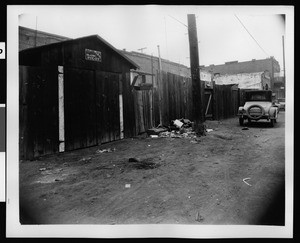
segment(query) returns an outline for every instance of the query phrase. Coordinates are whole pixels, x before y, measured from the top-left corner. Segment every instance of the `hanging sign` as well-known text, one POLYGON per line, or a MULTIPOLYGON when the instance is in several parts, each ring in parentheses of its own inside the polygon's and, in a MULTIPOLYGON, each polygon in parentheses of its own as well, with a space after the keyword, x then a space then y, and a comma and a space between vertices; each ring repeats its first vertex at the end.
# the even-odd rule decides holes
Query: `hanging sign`
POLYGON ((85 49, 85 59, 87 60, 99 62, 103 61, 101 59, 101 52, 99 51, 87 49, 85 49))

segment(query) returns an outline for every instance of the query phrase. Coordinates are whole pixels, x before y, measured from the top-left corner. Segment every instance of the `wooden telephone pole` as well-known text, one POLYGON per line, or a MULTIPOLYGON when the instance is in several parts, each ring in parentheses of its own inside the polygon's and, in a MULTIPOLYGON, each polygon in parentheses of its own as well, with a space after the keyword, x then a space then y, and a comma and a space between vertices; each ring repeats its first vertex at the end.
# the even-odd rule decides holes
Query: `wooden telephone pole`
MULTIPOLYGON (((193 112, 193 119, 196 127, 202 126, 203 127, 202 123, 204 122, 203 104, 204 90, 201 84, 200 77, 199 59, 198 48, 198 42, 196 24, 196 19, 194 14, 189 14, 187 15, 188 19, 188 29, 190 56, 190 63, 192 83, 192 90, 193 112)), ((204 130, 204 129, 199 128, 201 129, 199 130, 204 130)), ((202 133, 201 131, 199 132, 202 133)))

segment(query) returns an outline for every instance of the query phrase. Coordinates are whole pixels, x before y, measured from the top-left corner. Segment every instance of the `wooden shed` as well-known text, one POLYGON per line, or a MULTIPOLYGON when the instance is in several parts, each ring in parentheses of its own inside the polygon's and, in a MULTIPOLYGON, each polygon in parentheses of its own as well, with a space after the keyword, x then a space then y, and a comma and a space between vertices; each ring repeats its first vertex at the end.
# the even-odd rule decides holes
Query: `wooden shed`
POLYGON ((135 126, 133 106, 130 83, 130 70, 137 69, 138 65, 124 55, 98 35, 84 37, 29 49, 19 52, 20 99, 20 159, 31 159, 38 156, 93 146, 135 135, 135 126))

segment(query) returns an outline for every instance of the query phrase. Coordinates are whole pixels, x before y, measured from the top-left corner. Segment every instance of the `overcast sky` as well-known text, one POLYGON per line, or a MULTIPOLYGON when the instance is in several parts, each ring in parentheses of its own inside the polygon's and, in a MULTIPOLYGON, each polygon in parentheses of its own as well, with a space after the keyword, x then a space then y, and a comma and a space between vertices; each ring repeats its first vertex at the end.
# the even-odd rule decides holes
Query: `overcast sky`
POLYGON ((19 18, 19 25, 51 33, 73 38, 97 34, 117 48, 129 51, 139 51, 138 49, 146 47, 143 52, 150 55, 158 56, 157 45, 160 45, 161 57, 190 67, 187 22, 187 14, 195 14, 198 34, 200 65, 221 64, 228 61, 246 61, 254 59, 262 59, 273 56, 278 60, 283 70, 283 55, 282 38, 285 34, 285 20, 280 14, 285 12, 283 7, 262 6, 258 7, 206 6, 151 6, 146 6, 34 6, 24 7, 23 13, 19 18))

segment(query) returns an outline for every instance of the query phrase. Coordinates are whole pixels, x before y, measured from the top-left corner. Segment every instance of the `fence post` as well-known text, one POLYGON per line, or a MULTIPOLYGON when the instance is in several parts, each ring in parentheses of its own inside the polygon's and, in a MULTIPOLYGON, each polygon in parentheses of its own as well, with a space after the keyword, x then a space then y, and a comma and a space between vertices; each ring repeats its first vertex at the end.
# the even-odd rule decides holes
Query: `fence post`
POLYGON ((215 81, 212 81, 212 107, 211 105, 212 109, 212 119, 215 120, 216 118, 216 97, 215 93, 217 92, 215 92, 216 86, 215 81))

